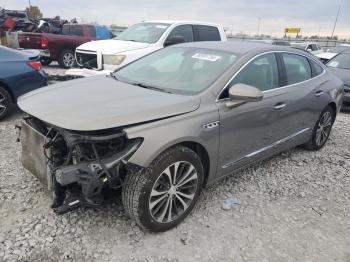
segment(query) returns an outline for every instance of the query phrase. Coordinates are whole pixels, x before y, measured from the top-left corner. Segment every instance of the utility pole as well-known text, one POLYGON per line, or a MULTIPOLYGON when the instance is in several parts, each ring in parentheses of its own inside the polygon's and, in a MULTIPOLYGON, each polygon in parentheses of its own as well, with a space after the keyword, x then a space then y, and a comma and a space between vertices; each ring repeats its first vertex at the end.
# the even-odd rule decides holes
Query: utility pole
POLYGON ((232 24, 231 31, 231 38, 233 35, 233 25, 235 24, 232 24))
POLYGON ((31 7, 31 0, 29 0, 29 7, 31 7))
POLYGON ((259 17, 258 22, 258 26, 257 35, 259 38, 260 32, 261 18, 262 17, 259 17))
POLYGON ((341 7, 341 4, 340 6, 339 4, 338 9, 334 25, 333 30, 331 36, 331 41, 333 38, 336 27, 340 11, 341 7))

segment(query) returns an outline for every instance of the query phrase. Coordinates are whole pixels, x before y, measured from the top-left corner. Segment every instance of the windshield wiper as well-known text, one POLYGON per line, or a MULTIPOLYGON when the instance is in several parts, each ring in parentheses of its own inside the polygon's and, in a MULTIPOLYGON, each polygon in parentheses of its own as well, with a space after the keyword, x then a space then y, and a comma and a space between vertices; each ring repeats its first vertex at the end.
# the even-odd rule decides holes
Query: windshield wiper
POLYGON ((165 90, 164 89, 152 86, 141 83, 132 83, 132 85, 138 86, 143 88, 148 89, 154 90, 167 93, 172 94, 172 92, 165 90))

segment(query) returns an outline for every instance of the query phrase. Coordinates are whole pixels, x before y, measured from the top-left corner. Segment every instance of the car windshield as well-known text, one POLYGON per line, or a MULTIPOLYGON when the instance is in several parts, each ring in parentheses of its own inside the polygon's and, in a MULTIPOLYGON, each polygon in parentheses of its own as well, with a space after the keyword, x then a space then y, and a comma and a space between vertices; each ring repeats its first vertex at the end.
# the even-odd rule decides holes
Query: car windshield
POLYGON ((344 54, 340 54, 335 57, 327 63, 327 66, 333 68, 347 69, 350 70, 350 53, 346 53, 344 54))
POLYGON ((169 26, 169 24, 163 23, 140 23, 132 26, 127 29, 117 36, 115 39, 120 40, 128 41, 132 41, 146 43, 153 43, 157 42, 162 35, 169 26))
POLYGON ((147 88, 148 87, 168 92, 182 94, 196 94, 206 89, 236 60, 237 56, 236 54, 215 50, 203 49, 195 48, 171 47, 160 50, 138 60, 119 70, 114 73, 118 80, 147 88))

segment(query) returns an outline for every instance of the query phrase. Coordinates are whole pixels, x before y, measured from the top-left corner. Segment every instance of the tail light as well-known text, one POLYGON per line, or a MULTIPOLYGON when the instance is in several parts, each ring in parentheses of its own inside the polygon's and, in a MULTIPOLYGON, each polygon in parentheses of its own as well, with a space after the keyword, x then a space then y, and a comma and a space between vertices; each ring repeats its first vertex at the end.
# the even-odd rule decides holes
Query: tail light
POLYGON ((36 71, 40 71, 42 66, 40 61, 28 61, 27 64, 29 66, 34 70, 36 71))
POLYGON ((44 37, 42 37, 41 40, 41 47, 44 49, 48 48, 49 42, 48 44, 48 39, 44 37))

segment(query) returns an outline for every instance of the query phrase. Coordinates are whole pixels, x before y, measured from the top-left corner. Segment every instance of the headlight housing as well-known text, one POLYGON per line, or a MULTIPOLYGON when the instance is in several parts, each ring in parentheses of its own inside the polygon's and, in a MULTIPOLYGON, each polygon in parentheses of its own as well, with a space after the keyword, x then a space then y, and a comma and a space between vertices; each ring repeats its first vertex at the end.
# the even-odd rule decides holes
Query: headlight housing
POLYGON ((103 55, 103 63, 109 65, 119 65, 125 60, 126 56, 127 55, 103 55))

